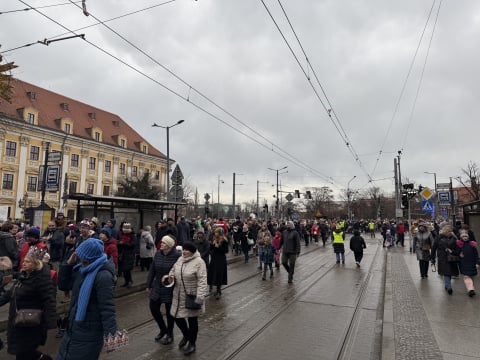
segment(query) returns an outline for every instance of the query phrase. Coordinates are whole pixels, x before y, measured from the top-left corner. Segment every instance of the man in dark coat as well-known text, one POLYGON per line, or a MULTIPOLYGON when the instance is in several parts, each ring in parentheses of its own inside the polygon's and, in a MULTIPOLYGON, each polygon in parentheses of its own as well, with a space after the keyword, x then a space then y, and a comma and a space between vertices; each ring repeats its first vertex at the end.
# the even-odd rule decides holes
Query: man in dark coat
POLYGON ((11 223, 5 223, 1 226, 0 235, 0 256, 5 256, 9 257, 13 264, 17 257, 17 245, 16 240, 14 235, 9 232, 13 226, 11 223))
POLYGON ((183 243, 190 241, 190 227, 186 220, 184 216, 183 215, 177 225, 177 241, 178 245, 183 246, 183 243))
POLYGON ((283 247, 282 256, 282 264, 288 273, 288 283, 292 283, 293 281, 294 270, 297 257, 300 253, 300 237, 299 233, 295 230, 293 221, 287 221, 287 229, 283 231, 281 240, 278 248, 283 247))

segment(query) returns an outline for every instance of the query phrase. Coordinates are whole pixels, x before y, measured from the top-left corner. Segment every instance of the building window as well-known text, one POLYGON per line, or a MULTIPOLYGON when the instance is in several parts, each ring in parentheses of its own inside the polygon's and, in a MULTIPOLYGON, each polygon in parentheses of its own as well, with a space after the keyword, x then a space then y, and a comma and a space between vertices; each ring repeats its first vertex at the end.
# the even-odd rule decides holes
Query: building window
POLYGON ((17 143, 16 142, 8 141, 6 143, 6 151, 5 155, 8 156, 15 157, 16 155, 16 147, 17 143))
POLYGON ((37 177, 33 176, 28 176, 27 183, 27 191, 29 191, 33 192, 37 190, 37 177))
POLYGON ((95 170, 96 168, 96 158, 94 157, 90 157, 89 160, 89 167, 87 167, 91 170, 95 170))
POLYGON ((142 147, 142 152, 146 154, 147 152, 147 147, 148 146, 144 145, 142 147))
POLYGON ((160 180, 160 171, 155 171, 155 180, 160 180))
POLYGON ((132 169, 132 176, 135 176, 135 178, 138 174, 138 170, 137 166, 132 166, 131 171, 132 169))
POLYGON ((71 124, 67 123, 64 123, 64 132, 68 134, 72 133, 71 132, 71 124))
POLYGON ((122 186, 118 186, 118 188, 117 193, 121 195, 123 195, 124 191, 124 188, 122 186))
POLYGON ((120 139, 120 145, 122 148, 126 148, 126 140, 124 139, 120 139))
POLYGON ((119 166, 119 170, 121 175, 125 175, 126 173, 126 165, 124 163, 120 163, 119 166))
POLYGON ((40 152, 40 147, 32 145, 30 149, 30 160, 34 161, 38 161, 39 160, 40 152))
POLYGON ((109 196, 110 194, 110 186, 106 185, 104 185, 103 188, 103 196, 109 196))
POLYGON ((79 167, 79 154, 71 154, 71 159, 70 166, 73 167, 79 167))
POLYGON ((77 182, 75 181, 70 181, 69 186, 69 194, 72 194, 77 192, 77 182))
POLYGON ((112 162, 109 160, 105 160, 105 171, 106 173, 110 173, 111 171, 111 166, 112 162))
POLYGON ((35 115, 32 113, 27 113, 27 123, 34 125, 35 123, 35 115))
POLYGON ((12 190, 13 188, 13 183, 14 175, 12 174, 3 174, 3 178, 2 189, 8 190, 12 190))
POLYGON ((95 137, 95 141, 100 142, 101 140, 101 134, 99 132, 95 132, 94 137, 95 137))
POLYGON ((88 183, 87 186, 87 194, 92 195, 94 194, 94 184, 92 183, 88 183))

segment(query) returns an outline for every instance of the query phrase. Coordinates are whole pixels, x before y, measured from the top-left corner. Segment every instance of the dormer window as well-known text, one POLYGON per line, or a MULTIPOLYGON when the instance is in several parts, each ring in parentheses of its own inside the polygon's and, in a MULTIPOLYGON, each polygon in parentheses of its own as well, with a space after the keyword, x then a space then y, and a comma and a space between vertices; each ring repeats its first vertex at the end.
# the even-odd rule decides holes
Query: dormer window
POLYGON ((119 146, 123 148, 127 148, 127 139, 125 135, 118 135, 117 142, 118 146, 119 146))
POLYGON ((36 124, 35 123, 35 114, 28 112, 26 118, 26 122, 32 125, 36 124))
POLYGON ((120 145, 122 148, 126 148, 126 140, 124 139, 120 139, 120 145))
POLYGON ((31 91, 30 91, 26 93, 28 94, 27 95, 30 100, 36 100, 36 98, 37 94, 35 92, 31 91))
POLYGON ((73 121, 71 118, 65 117, 67 118, 61 118, 60 121, 60 128, 64 133, 69 134, 73 134, 73 121))
POLYGON ((112 123, 115 127, 119 127, 119 121, 117 120, 113 120, 112 123))
POLYGON ((34 125, 38 125, 38 120, 39 114, 38 110, 32 107, 23 107, 25 108, 21 108, 17 109, 18 114, 20 115, 27 124, 34 125))
POLYGON ((89 118, 92 120, 96 120, 96 114, 95 112, 91 112, 89 113, 88 114, 89 118))
POLYGON ((99 132, 95 132, 94 135, 95 141, 100 142, 101 140, 101 133, 99 132))
POLYGON ((64 126, 63 131, 68 134, 72 133, 71 132, 71 125, 69 123, 65 123, 64 126))
POLYGON ((69 111, 69 104, 65 102, 64 102, 60 104, 61 108, 65 111, 69 111))
POLYGON ((146 145, 142 145, 142 152, 146 154, 147 154, 148 150, 148 147, 146 145))

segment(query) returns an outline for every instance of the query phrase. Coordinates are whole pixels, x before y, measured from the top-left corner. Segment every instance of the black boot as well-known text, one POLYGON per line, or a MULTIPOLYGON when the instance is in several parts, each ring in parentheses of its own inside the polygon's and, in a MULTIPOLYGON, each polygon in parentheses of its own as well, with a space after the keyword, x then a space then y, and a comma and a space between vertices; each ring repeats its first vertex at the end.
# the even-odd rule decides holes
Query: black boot
POLYGON ((178 345, 179 349, 184 347, 187 343, 188 341, 186 337, 183 337, 181 341, 180 341, 178 345))
POLYGON ((196 347, 195 344, 194 344, 189 341, 186 345, 184 349, 184 355, 189 355, 195 352, 196 351, 196 347))

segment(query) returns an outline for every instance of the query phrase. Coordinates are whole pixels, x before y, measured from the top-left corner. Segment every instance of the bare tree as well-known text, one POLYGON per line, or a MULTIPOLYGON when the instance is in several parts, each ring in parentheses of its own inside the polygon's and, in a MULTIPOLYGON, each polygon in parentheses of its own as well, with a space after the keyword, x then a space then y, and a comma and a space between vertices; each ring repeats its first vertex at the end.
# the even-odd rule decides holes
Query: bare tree
POLYGON ((11 70, 17 67, 13 62, 6 63, 2 64, 3 57, 0 54, 0 99, 3 99, 9 102, 11 102, 12 87, 10 83, 13 78, 11 74, 11 70))
POLYGON ((480 200, 479 178, 480 174, 480 170, 478 166, 475 162, 471 161, 468 164, 466 169, 461 169, 463 174, 467 177, 465 179, 460 176, 456 178, 462 185, 468 193, 472 201, 480 200))

